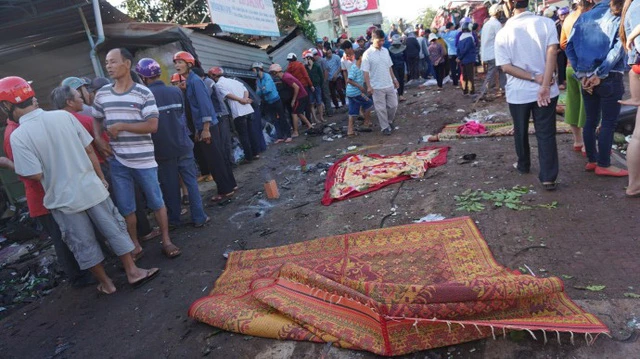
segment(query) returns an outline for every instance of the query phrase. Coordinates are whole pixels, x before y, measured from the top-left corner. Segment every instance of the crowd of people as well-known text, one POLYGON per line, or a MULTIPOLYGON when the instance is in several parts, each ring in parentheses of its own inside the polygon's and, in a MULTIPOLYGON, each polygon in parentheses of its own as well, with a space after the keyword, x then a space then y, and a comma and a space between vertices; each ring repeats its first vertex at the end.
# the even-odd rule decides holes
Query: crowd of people
POLYGON ((244 164, 257 160, 266 149, 262 117, 275 126, 275 143, 290 143, 300 135, 302 124, 308 131, 345 107, 348 113, 347 136, 372 131, 371 115, 374 109, 382 135, 390 135, 396 128, 394 121, 399 102, 404 101, 404 82, 434 80, 439 90, 449 81, 466 95, 484 96, 492 86, 500 97, 504 92, 514 123, 517 172, 528 173, 531 167, 528 127, 532 117, 538 143, 539 179, 544 189, 555 190, 559 166, 556 139, 556 105, 561 87, 567 89, 566 122, 572 125, 575 151, 584 151, 587 161, 585 170, 603 176, 629 176, 628 197, 640 197, 640 126, 636 126, 628 151, 628 171, 612 166, 610 155, 614 129, 622 104, 640 106, 640 0, 577 0, 572 9, 545 9, 540 16, 528 11, 529 0, 518 0, 489 6, 489 18, 481 28, 468 17, 436 29, 407 27, 402 35, 394 25, 387 34, 375 25, 355 40, 343 35, 336 42, 318 41, 316 47, 286 56, 288 65, 253 63, 251 67, 256 76, 255 88, 238 78, 228 77, 220 66, 204 70, 193 54, 182 50, 172 55, 175 71, 168 86, 163 81, 160 63, 147 57, 136 62, 128 49, 116 48, 106 53, 105 66, 111 79, 68 77, 49 94, 55 112, 41 109, 30 83, 19 77, 0 78, 0 109, 8 118, 4 144, 7 158, 0 158, 0 166, 14 170, 24 182, 29 213, 40 222, 54 243, 58 259, 74 287, 97 283, 98 292, 111 294, 117 290, 103 268, 105 241, 122 262, 129 282, 136 287, 156 277, 159 268, 141 269, 135 263, 144 253, 141 243, 160 236, 163 254, 174 259, 182 252, 171 240, 170 229, 187 224, 200 228, 209 222, 198 187, 198 181, 216 181, 217 194, 208 201, 225 203, 239 190, 234 174, 233 132, 244 154, 244 164), (631 99, 623 101, 623 74, 629 68, 631 99), (476 92, 475 74, 481 61, 485 68, 485 81, 476 92), (150 226, 146 209, 153 211, 158 228, 150 226), (189 223, 180 217, 189 212, 189 223))

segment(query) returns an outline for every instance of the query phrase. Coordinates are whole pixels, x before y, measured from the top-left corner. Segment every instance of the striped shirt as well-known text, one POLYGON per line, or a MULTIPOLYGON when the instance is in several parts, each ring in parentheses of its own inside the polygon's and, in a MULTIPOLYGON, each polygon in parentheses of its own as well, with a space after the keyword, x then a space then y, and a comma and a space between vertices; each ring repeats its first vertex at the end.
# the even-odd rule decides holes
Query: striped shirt
MULTIPOLYGON (((93 106, 93 116, 99 120, 104 119, 103 124, 107 129, 112 125, 118 123, 136 123, 159 117, 158 110, 154 96, 148 88, 139 84, 135 84, 132 88, 125 93, 119 94, 114 92, 112 85, 106 85, 97 92, 93 106)), ((137 169, 143 169, 157 167, 154 154, 154 147, 151 134, 140 134, 124 131, 120 131, 116 139, 111 139, 110 143, 116 159, 125 166, 137 169)))

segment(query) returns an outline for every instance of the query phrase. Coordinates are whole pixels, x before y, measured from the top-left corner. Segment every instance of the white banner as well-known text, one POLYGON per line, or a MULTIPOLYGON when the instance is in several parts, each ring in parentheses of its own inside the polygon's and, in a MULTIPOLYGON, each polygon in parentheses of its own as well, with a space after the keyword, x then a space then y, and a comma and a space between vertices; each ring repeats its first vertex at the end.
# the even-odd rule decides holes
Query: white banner
POLYGON ((212 22, 220 26, 223 31, 234 33, 276 37, 280 36, 272 0, 208 0, 212 22))

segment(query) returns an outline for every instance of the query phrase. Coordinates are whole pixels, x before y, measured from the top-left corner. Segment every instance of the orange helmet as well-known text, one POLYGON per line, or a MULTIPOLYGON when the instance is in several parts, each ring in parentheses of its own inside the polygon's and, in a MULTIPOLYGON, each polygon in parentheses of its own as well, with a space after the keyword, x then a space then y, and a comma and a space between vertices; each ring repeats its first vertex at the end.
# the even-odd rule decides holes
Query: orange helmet
POLYGON ((313 55, 310 50, 306 50, 302 53, 302 57, 305 58, 309 57, 313 57, 313 55))
POLYGON ((35 96, 35 93, 32 88, 30 84, 25 80, 19 77, 14 76, 11 76, 0 79, 0 101, 7 101, 13 104, 19 104, 35 96))
POLYGON ((180 51, 176 53, 175 53, 173 57, 174 64, 176 60, 181 60, 185 62, 194 66, 196 65, 196 61, 193 55, 185 51, 180 51))
POLYGON ((224 70, 220 67, 212 67, 208 70, 208 74, 211 76, 221 76, 224 74, 224 70))
POLYGON ((174 73, 171 77, 170 82, 172 83, 176 82, 180 82, 184 81, 184 77, 181 75, 177 73, 174 73))

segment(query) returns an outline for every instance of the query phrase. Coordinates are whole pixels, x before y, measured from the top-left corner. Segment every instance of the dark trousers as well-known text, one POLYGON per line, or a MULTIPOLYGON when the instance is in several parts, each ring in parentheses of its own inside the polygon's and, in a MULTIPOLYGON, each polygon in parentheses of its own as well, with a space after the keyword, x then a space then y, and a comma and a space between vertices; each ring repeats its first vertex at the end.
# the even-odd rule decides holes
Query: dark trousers
POLYGON ((251 145, 249 134, 249 122, 251 119, 252 114, 249 115, 241 116, 234 118, 234 126, 236 130, 241 147, 245 155, 245 159, 249 161, 253 159, 256 154, 254 154, 251 145))
POLYGON ((233 165, 233 155, 231 121, 230 115, 225 115, 218 117, 219 122, 218 125, 221 139, 223 156, 228 164, 231 166, 233 165))
POLYGON ((420 60, 421 66, 421 74, 423 78, 423 79, 427 79, 430 76, 434 78, 435 79, 436 77, 435 68, 430 59, 427 55, 426 57, 420 60))
POLYGON ((445 64, 446 61, 444 61, 438 65, 434 66, 435 73, 435 77, 437 82, 437 86, 440 88, 444 87, 443 86, 443 80, 445 76, 445 69, 446 65, 445 64))
POLYGON ((179 178, 181 178, 187 188, 189 197, 190 213, 193 223, 200 224, 205 222, 207 216, 204 212, 202 201, 197 182, 195 161, 192 153, 187 154, 179 157, 167 159, 157 160, 158 166, 158 178, 167 210, 169 224, 174 225, 180 225, 181 202, 179 178))
POLYGON ((614 132, 619 115, 621 106, 618 102, 624 95, 623 74, 610 72, 609 76, 601 81, 599 85, 595 87, 592 94, 582 91, 583 100, 586 116, 586 121, 583 131, 583 135, 586 154, 589 162, 596 162, 599 167, 610 167, 610 153, 613 140, 614 132), (596 129, 600 123, 600 129, 597 138, 597 149, 596 146, 596 129))
POLYGON ((529 139, 528 131, 530 118, 533 117, 536 138, 538 143, 538 153, 540 170, 538 179, 542 182, 555 182, 559 171, 559 165, 556 138, 556 106, 558 97, 554 97, 548 106, 540 107, 534 102, 523 104, 509 104, 509 108, 514 124, 514 137, 516 152, 518 159, 517 167, 520 172, 529 172, 531 165, 529 139))
POLYGON ((71 282, 81 277, 85 271, 81 271, 73 254, 66 244, 62 240, 62 236, 59 227, 51 214, 48 214, 36 217, 37 221, 41 224, 44 230, 52 240, 56 254, 58 263, 71 282))
POLYGON ((559 51, 557 55, 557 62, 558 84, 564 84, 566 81, 566 77, 567 57, 564 51, 559 51))
POLYGON ((329 81, 329 87, 331 98, 333 103, 336 108, 340 106, 339 105, 338 101, 339 99, 342 106, 346 104, 344 91, 341 87, 339 83, 339 78, 334 81, 329 81))
POLYGON ((456 61, 457 57, 456 55, 449 55, 448 57, 449 61, 450 73, 450 77, 452 81, 454 86, 458 86, 459 82, 459 70, 458 65, 456 61))
POLYGON ((474 76, 475 78, 475 63, 468 64, 461 64, 462 70, 462 82, 461 86, 464 94, 475 94, 474 76))
POLYGON ((404 92, 405 78, 405 68, 404 63, 401 65, 392 67, 394 74, 399 83, 399 86, 397 91, 399 96, 403 96, 404 92))
POLYGON ((249 137, 250 142, 252 150, 254 156, 260 154, 266 150, 266 144, 264 139, 262 121, 262 117, 260 109, 258 106, 254 107, 254 112, 250 119, 248 123, 249 137))
POLYGON ((282 101, 280 99, 275 102, 271 104, 265 103, 265 110, 273 120, 276 129, 277 139, 286 139, 291 137, 291 128, 287 119, 284 109, 282 101))
POLYGON ((210 175, 210 171, 207 165, 207 162, 205 157, 200 147, 194 144, 196 143, 195 138, 191 135, 190 138, 194 143, 193 151, 194 155, 200 174, 200 175, 205 176, 210 175))
POLYGON ((420 57, 417 56, 413 57, 409 57, 407 60, 408 76, 408 80, 418 79, 420 75, 419 70, 419 58, 420 57))
POLYGON ((197 143, 201 148, 206 158, 208 167, 210 168, 216 184, 219 195, 224 195, 233 192, 237 184, 233 175, 231 164, 228 163, 224 156, 224 149, 222 143, 219 124, 210 126, 211 142, 208 144, 202 141, 197 143))
MULTIPOLYGON (((322 94, 323 102, 325 106, 325 111, 328 116, 332 116, 334 111, 331 105, 331 99, 329 82, 330 81, 326 80, 323 83, 322 90, 322 94)), ((287 102, 285 105, 287 110, 291 114, 293 113, 291 107, 287 102)))

